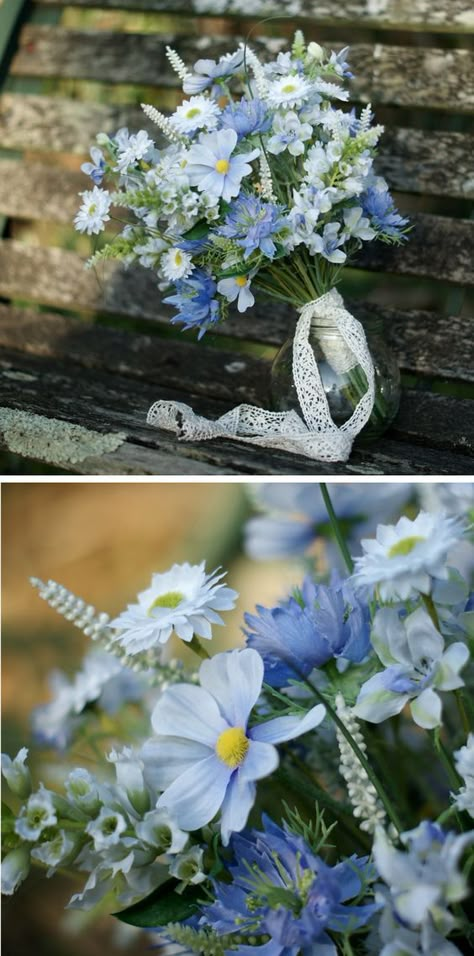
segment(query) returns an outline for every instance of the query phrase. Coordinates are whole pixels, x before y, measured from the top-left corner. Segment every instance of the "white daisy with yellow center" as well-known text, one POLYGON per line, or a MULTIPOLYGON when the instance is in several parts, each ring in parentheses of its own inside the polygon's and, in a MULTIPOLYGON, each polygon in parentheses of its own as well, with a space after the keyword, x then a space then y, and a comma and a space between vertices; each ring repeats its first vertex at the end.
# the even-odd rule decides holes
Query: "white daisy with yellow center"
POLYGON ((361 587, 374 588, 383 601, 406 600, 418 593, 431 594, 434 579, 447 580, 449 576, 449 552, 462 538, 466 529, 462 518, 421 511, 413 521, 403 515, 396 525, 378 525, 375 539, 362 539, 361 544, 365 554, 355 559, 354 582, 361 587))
POLYGON ((308 99, 312 89, 310 82, 304 77, 296 73, 280 77, 268 84, 268 90, 267 99, 270 105, 277 108, 282 106, 287 107, 292 109, 300 106, 308 99))
POLYGON ((197 95, 183 101, 170 118, 170 123, 178 133, 191 134, 200 129, 212 130, 216 128, 221 111, 216 102, 204 95, 197 95))
POLYGON ((274 745, 294 738, 315 728, 325 717, 325 707, 319 704, 304 715, 278 717, 249 727, 250 715, 261 693, 264 673, 263 660, 256 650, 246 648, 218 654, 202 663, 200 670, 200 686, 185 684, 173 685, 162 694, 153 712, 152 724, 157 736, 146 743, 141 753, 145 768, 145 779, 152 788, 164 791, 158 801, 157 808, 167 807, 182 830, 193 831, 207 825, 220 810, 222 841, 227 846, 232 832, 243 830, 256 795, 256 781, 271 774, 278 765, 278 753, 274 745))
POLYGON ((154 574, 149 588, 138 594, 138 603, 131 605, 109 624, 112 634, 112 641, 117 642, 131 655, 145 651, 167 642, 174 631, 182 640, 190 642, 195 635, 208 640, 212 638, 212 624, 225 624, 218 611, 233 609, 237 592, 219 582, 225 575, 216 571, 206 575, 204 561, 200 565, 176 564, 167 572, 154 574))
POLYGON ((179 279, 186 278, 192 273, 195 267, 189 254, 177 247, 168 250, 161 256, 160 263, 161 270, 165 278, 174 281, 179 279))

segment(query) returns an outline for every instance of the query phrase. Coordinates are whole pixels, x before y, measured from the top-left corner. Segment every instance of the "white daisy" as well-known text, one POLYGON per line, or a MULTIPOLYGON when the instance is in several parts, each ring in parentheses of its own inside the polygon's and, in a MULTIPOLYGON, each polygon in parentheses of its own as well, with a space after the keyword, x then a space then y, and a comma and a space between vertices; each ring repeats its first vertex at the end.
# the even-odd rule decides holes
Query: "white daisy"
POLYGON ((195 634, 206 639, 212 638, 211 624, 224 624, 217 611, 233 609, 237 592, 218 582, 225 574, 206 574, 204 561, 200 565, 176 564, 167 572, 154 574, 149 588, 138 595, 138 604, 129 605, 127 609, 110 623, 110 627, 119 631, 111 640, 117 641, 125 648, 128 654, 135 654, 166 642, 174 630, 181 639, 190 642, 195 634))
POLYGON ((375 539, 362 539, 361 544, 365 553, 355 559, 354 582, 361 587, 377 588, 382 601, 406 600, 418 592, 430 594, 432 586, 432 578, 447 580, 449 573, 445 560, 449 551, 463 536, 466 526, 461 518, 421 511, 413 521, 403 515, 396 525, 378 525, 375 539))
POLYGON ((170 118, 170 122, 174 129, 183 134, 189 134, 199 129, 203 129, 212 130, 216 128, 221 111, 215 102, 206 96, 198 95, 183 101, 170 118))
POLYGON ((300 106, 308 96, 312 89, 311 85, 305 78, 295 74, 291 74, 279 78, 268 84, 268 90, 267 99, 270 105, 277 108, 281 106, 292 108, 300 106))
POLYGON ((171 248, 162 256, 160 262, 161 270, 166 278, 173 281, 178 279, 187 278, 195 268, 190 255, 179 248, 171 248))
POLYGON ((74 219, 75 229, 81 233, 87 232, 88 235, 100 233, 104 228, 105 222, 110 221, 109 211, 111 203, 110 193, 95 186, 92 190, 85 191, 79 194, 83 197, 83 203, 74 219))

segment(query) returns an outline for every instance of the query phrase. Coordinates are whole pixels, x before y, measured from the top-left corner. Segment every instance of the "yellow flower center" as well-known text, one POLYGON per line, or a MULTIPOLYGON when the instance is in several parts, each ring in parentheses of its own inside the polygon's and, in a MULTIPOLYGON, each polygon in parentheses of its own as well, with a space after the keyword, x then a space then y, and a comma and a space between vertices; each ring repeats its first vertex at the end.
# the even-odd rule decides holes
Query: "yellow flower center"
POLYGON ((176 251, 178 252, 175 252, 175 263, 178 267, 179 266, 182 264, 182 255, 180 251, 176 251))
POLYGON ((228 161, 229 160, 221 159, 216 162, 215 167, 216 171, 224 176, 228 171, 230 165, 228 161))
POLYGON ((219 758, 229 767, 233 769, 242 763, 247 753, 249 746, 249 741, 244 732, 243 727, 232 727, 222 732, 219 736, 216 743, 216 752, 219 758))
POLYGON ((290 93, 295 91, 297 88, 295 84, 290 82, 286 84, 286 85, 282 87, 282 92, 286 93, 290 93))
POLYGON ((157 597, 148 609, 148 614, 150 615, 153 609, 159 607, 172 609, 178 606, 184 598, 184 594, 177 591, 170 591, 157 597))
POLYGON ((201 114, 201 110, 196 107, 194 107, 189 109, 186 113, 186 118, 190 119, 201 114))
POLYGON ((417 543, 426 540, 420 536, 410 536, 400 540, 389 549, 388 555, 390 558, 398 556, 404 556, 409 554, 415 547, 417 543))
POLYGON ((237 285, 241 287, 244 287, 247 283, 247 277, 245 276, 237 276, 235 279, 237 285))

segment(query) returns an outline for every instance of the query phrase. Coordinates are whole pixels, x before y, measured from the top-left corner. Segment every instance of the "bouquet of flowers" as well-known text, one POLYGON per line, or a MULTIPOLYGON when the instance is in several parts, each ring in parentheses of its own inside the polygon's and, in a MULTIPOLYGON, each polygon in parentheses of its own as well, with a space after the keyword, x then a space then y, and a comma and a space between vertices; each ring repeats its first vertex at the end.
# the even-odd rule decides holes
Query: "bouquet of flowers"
MULTIPOLYGON (((312 571, 282 603, 245 615, 245 646, 210 655, 212 629, 234 605, 238 594, 223 582, 223 573, 184 563, 155 575, 136 601, 112 620, 54 582, 31 581, 43 599, 96 643, 73 682, 56 676, 54 699, 34 712, 33 725, 37 739, 64 751, 78 739, 99 755, 97 725, 117 739, 95 774, 82 767, 65 767, 63 793, 32 784, 24 747, 14 759, 2 754, 2 771, 13 798, 3 812, 2 892, 12 894, 27 875, 31 864, 84 876, 69 906, 110 912, 126 923, 159 933, 163 944, 179 944, 179 952, 225 956, 449 956, 471 952, 474 937, 468 878, 474 864, 473 595, 469 590, 474 551, 466 516, 472 485, 441 488, 448 511, 423 511, 374 528, 374 514, 362 518, 360 501, 345 488, 339 498, 347 514, 339 522, 327 488, 291 486, 320 515, 319 526, 347 569, 324 578, 312 571), (196 653, 197 671, 168 655, 172 633, 196 653), (352 562, 342 527, 351 528, 352 562), (134 700, 134 721, 123 719, 134 700), (360 540, 361 529, 376 535, 360 540)), ((277 517, 255 518, 248 530, 249 550, 269 551, 277 517)), ((374 495, 374 509, 391 513, 404 500, 400 488, 374 495)), ((291 548, 302 550, 308 545, 294 531, 291 548)), ((288 543, 292 515, 285 516, 288 543)), ((280 507, 288 491, 280 485, 280 507)))
MULTIPOLYGON (((158 148, 145 130, 131 134, 124 127, 113 137, 100 133, 83 170, 93 178, 93 189, 82 194, 84 200, 75 220, 77 230, 98 235, 110 219, 111 206, 122 206, 130 216, 122 230, 90 259, 90 266, 107 257, 136 262, 156 272, 161 290, 173 289, 164 300, 178 309, 172 321, 198 331, 198 338, 227 316, 229 304, 235 302, 240 314, 253 306, 256 289, 300 309, 293 356, 295 407, 289 417, 279 413, 259 413, 244 406, 233 429, 227 417, 216 424, 215 433, 268 438, 265 444, 286 443, 299 430, 298 451, 335 461, 348 456, 352 438, 375 413, 385 427, 396 412, 384 410, 362 326, 347 312, 335 288, 344 265, 365 242, 376 239, 397 244, 406 237, 407 220, 398 215, 384 179, 373 172, 374 151, 384 127, 374 126, 370 104, 360 114, 340 108, 350 97, 341 80, 351 76, 346 59, 348 48, 336 54, 311 41, 307 46, 302 33, 297 30, 291 50, 263 66, 252 48, 244 44, 218 61, 201 58, 190 72, 175 50, 167 48, 168 59, 181 80, 186 97, 170 117, 147 104, 142 107, 164 136, 165 144, 158 148), (342 345, 324 350, 334 370, 349 374, 353 408, 360 404, 353 421, 345 421, 344 433, 334 425, 308 339, 310 327, 329 323, 339 326, 342 345), (316 446, 314 433, 325 431, 329 440, 316 446), (104 176, 116 187, 113 192, 100 187, 104 176)), ((210 426, 181 405, 185 437, 209 437, 210 426)), ((172 427, 176 409, 160 402, 149 417, 154 424, 172 427)))

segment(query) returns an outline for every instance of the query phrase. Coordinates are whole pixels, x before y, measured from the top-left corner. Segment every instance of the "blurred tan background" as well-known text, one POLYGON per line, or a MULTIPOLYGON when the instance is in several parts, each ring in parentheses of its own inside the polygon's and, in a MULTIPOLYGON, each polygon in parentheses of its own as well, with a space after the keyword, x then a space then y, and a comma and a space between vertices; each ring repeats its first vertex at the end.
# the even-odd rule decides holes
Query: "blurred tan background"
MULTIPOLYGON (((58 581, 101 610, 116 614, 135 598, 137 592, 148 585, 152 571, 165 571, 174 561, 197 563, 205 558, 208 572, 220 565, 228 571, 227 583, 241 593, 236 610, 225 615, 227 627, 214 629, 214 648, 241 643, 244 610, 253 610, 255 603, 272 604, 301 579, 301 569, 296 562, 251 562, 242 552, 243 524, 251 512, 251 485, 240 484, 182 483, 42 483, 4 484, 2 488, 3 614, 3 750, 14 755, 19 747, 30 743, 29 716, 33 707, 49 699, 47 675, 56 666, 72 676, 91 644, 81 632, 54 613, 29 585, 29 575, 58 581)), ((4 903, 4 956, 98 956, 125 953, 132 956, 149 952, 150 939, 142 933, 130 940, 117 938, 118 922, 110 918, 78 935, 71 932, 84 915, 73 911, 64 916, 64 906, 73 890, 69 881, 57 876, 48 881, 35 870, 17 895, 4 903)), ((32 760, 36 784, 41 777, 42 754, 38 751, 32 760)))

